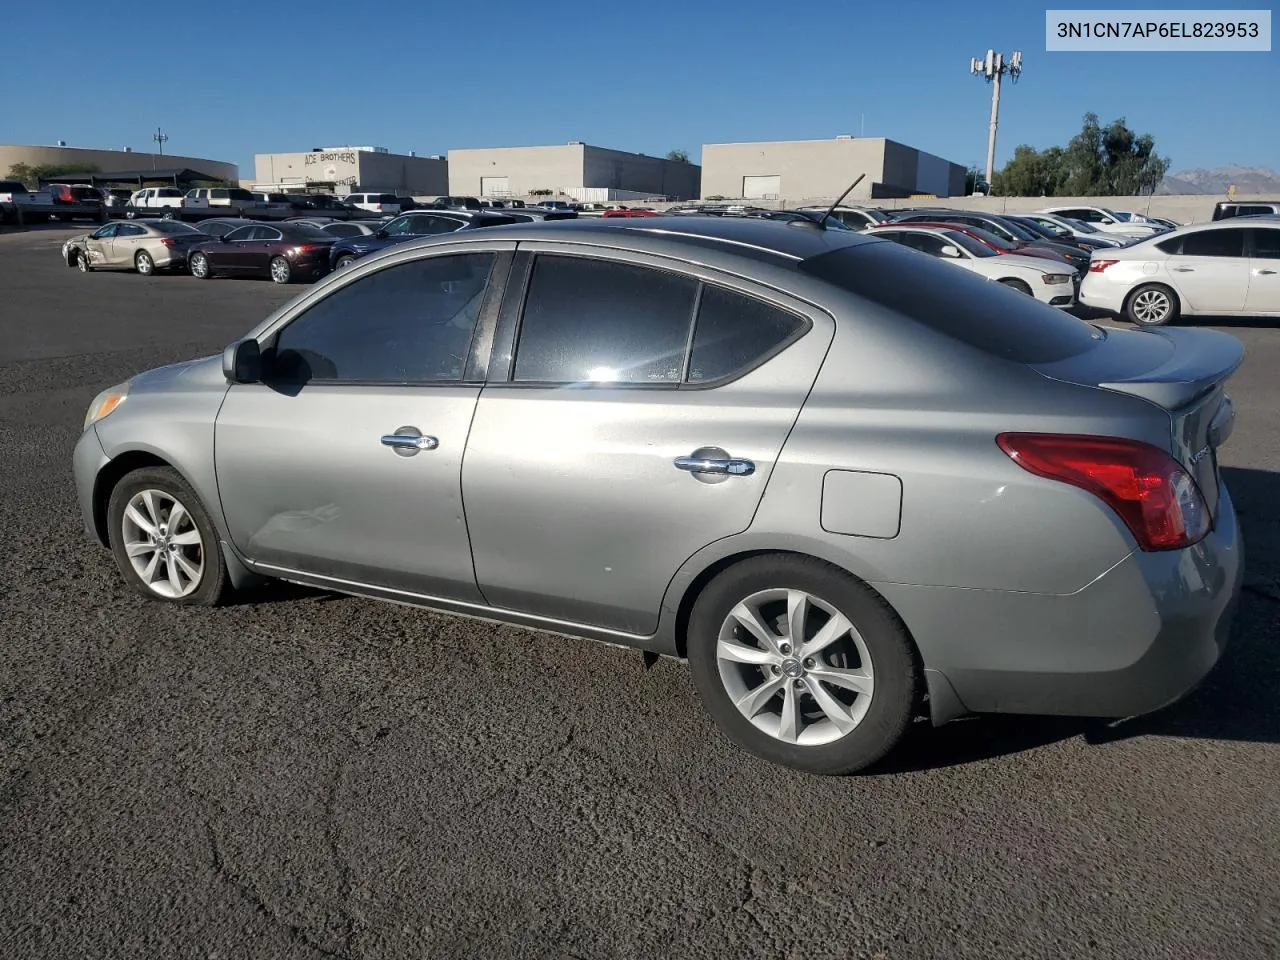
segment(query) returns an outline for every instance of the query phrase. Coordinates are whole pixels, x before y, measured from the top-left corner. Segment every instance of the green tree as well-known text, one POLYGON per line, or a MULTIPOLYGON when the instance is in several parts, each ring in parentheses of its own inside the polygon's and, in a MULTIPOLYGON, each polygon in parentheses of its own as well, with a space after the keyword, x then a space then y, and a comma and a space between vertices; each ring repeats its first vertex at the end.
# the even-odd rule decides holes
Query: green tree
POLYGON ((1169 160, 1156 155, 1154 138, 1149 134, 1136 135, 1121 117, 1103 128, 1094 112, 1084 115, 1081 131, 1064 147, 1053 146, 1040 152, 1028 145, 1020 145, 1009 162, 994 176, 996 193, 1007 196, 1083 196, 1132 195, 1153 191, 1167 172, 1169 160))
POLYGON ((72 175, 95 174, 99 172, 99 167, 92 164, 60 164, 30 165, 23 163, 17 163, 10 166, 7 178, 20 181, 30 189, 37 189, 41 178, 62 175, 72 175))
POLYGON ((665 159, 676 162, 689 163, 690 159, 688 152, 684 150, 677 149, 669 151, 666 155, 665 159))

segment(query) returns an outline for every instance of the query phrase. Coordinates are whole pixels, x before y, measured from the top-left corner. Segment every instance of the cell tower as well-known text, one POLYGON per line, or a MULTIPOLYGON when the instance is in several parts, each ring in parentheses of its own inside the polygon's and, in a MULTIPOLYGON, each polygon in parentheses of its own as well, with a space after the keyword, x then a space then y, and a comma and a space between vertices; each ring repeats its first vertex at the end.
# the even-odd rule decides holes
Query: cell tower
POLYGON ((1002 77, 1007 73, 1015 84, 1022 71, 1022 54, 1017 50, 1006 60, 1003 54, 989 49, 984 58, 971 58, 971 74, 979 76, 992 83, 993 88, 986 170, 986 181, 989 189, 992 182, 1001 84, 1002 77))

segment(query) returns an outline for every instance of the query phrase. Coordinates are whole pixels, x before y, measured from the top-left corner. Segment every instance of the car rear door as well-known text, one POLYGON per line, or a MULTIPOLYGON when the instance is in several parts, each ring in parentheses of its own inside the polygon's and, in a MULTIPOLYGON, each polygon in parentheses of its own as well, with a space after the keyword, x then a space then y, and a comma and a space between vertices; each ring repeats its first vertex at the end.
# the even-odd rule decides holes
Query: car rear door
POLYGON ((277 228, 260 225, 252 228, 252 240, 245 244, 242 252, 243 264, 246 270, 255 273, 268 273, 270 261, 276 252, 276 244, 284 238, 282 232, 277 228))
POLYGON ((1199 313, 1232 313, 1244 310, 1250 284, 1250 264, 1245 245, 1247 230, 1243 226, 1200 230, 1185 234, 1177 252, 1169 256, 1164 265, 1179 295, 1187 305, 1199 313))
POLYGON ((249 257, 249 248, 255 241, 256 225, 250 224, 235 229, 224 235, 222 243, 207 248, 206 252, 212 264, 220 271, 228 273, 241 273, 246 270, 249 257))
POLYGON ((1280 225, 1250 228, 1250 272, 1248 293, 1245 308, 1246 312, 1274 314, 1280 313, 1280 225))
POLYGON ((147 228, 135 223, 121 223, 111 243, 111 250, 108 261, 112 266, 131 266, 142 241, 148 236, 147 228))
POLYGON ((463 467, 463 488, 478 585, 491 605, 537 617, 585 624, 639 636, 654 632, 666 588, 681 564, 707 544, 748 529, 775 462, 816 375, 835 328, 829 315, 764 286, 670 259, 602 250, 584 257, 580 247, 542 242, 521 245, 503 309, 488 381, 478 402, 463 467))

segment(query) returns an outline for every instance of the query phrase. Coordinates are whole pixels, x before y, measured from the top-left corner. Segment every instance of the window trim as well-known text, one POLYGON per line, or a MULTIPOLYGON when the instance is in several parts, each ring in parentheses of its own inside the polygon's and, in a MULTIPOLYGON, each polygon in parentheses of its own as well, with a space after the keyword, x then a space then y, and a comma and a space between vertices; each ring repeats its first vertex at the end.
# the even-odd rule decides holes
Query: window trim
POLYGON ((390 380, 311 380, 301 384, 264 380, 262 385, 273 389, 299 392, 303 387, 315 385, 331 388, 395 387, 405 389, 434 389, 484 386, 498 313, 509 281, 514 253, 510 248, 481 246, 475 249, 455 248, 380 264, 374 269, 345 277, 345 281, 323 295, 298 305, 297 310, 277 324, 257 336, 261 352, 269 365, 280 334, 341 290, 384 271, 443 257, 481 254, 494 257, 485 294, 469 343, 461 379, 413 382, 390 380))
POLYGON ((801 310, 765 293, 773 288, 754 284, 747 286, 748 280, 704 266, 696 273, 681 268, 689 265, 655 254, 639 253, 639 260, 620 249, 597 247, 573 250, 560 247, 530 247, 522 244, 517 251, 498 323, 486 387, 525 389, 558 389, 666 391, 704 391, 726 386, 751 374, 808 334, 814 327, 813 318, 801 310), (671 273, 696 283, 680 380, 653 383, 552 381, 514 381, 516 352, 535 261, 538 256, 573 257, 671 273), (753 299, 789 314, 801 321, 795 332, 744 368, 719 378, 695 382, 686 380, 692 360, 692 346, 704 288, 711 285, 737 295, 753 299))

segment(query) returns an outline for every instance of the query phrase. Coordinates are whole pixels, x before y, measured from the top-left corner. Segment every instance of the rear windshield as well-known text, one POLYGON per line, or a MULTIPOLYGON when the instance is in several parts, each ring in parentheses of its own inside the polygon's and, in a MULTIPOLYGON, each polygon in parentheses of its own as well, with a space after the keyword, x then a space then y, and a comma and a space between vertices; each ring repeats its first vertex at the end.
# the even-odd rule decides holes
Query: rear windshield
POLYGON ((1009 297, 1009 292, 981 277, 938 260, 921 258, 917 253, 893 242, 876 242, 847 247, 807 259, 798 265, 800 270, 903 315, 928 328, 990 354, 1019 363, 1034 364, 1055 362, 1083 353, 1096 345, 1094 326, 1024 295, 1009 297))
POLYGON ((308 224, 292 224, 282 226, 282 231, 284 235, 291 239, 331 240, 332 236, 319 228, 308 224))
POLYGON ((149 224, 156 231, 163 234, 187 234, 200 232, 191 225, 177 221, 171 220, 157 220, 149 224))
POLYGON ((26 186, 20 182, 12 181, 0 181, 0 193, 25 193, 29 192, 26 186))

